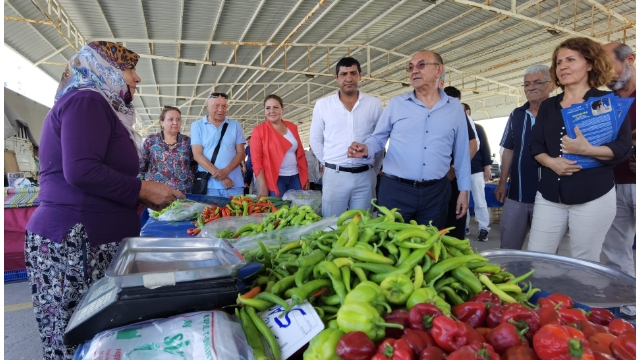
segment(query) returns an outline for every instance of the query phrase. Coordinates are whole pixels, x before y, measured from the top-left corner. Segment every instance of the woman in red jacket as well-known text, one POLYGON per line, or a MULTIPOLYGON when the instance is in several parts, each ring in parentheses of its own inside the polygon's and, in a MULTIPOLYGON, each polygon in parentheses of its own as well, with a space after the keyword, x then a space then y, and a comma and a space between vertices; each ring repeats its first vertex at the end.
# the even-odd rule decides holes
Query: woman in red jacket
POLYGON ((281 196, 288 190, 309 190, 308 167, 304 150, 299 136, 297 126, 291 122, 283 120, 284 108, 282 100, 278 95, 268 95, 264 101, 266 121, 254 128, 250 141, 251 153, 251 159, 255 175, 258 181, 260 197, 267 196, 281 196))

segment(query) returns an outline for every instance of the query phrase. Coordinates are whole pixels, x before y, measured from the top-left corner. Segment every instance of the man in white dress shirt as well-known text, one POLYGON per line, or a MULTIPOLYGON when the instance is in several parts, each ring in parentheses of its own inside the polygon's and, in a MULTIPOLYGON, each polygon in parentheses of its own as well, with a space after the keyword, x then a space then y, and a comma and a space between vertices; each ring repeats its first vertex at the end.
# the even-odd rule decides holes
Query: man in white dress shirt
POLYGON ((336 65, 336 80, 339 87, 338 92, 317 101, 313 111, 310 133, 310 146, 323 168, 322 217, 338 216, 348 209, 369 209, 371 200, 375 193, 376 175, 374 168, 379 169, 382 161, 382 152, 368 159, 348 158, 345 150, 354 142, 363 142, 374 130, 383 109, 380 99, 364 94, 358 90, 358 84, 361 79, 361 70, 360 63, 352 57, 344 57, 336 65))

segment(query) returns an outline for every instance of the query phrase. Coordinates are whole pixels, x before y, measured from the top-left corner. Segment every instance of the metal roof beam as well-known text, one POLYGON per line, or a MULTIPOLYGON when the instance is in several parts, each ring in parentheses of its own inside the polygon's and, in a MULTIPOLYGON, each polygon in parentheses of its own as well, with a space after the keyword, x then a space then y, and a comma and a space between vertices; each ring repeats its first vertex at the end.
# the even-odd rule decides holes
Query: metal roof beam
MULTIPOLYGON (((146 26, 146 18, 144 12, 143 0, 139 0, 139 4, 142 17, 142 22, 144 26, 147 37, 149 36, 147 24, 146 26)), ((152 70, 154 84, 158 83, 157 82, 156 77, 156 73, 153 65, 153 61, 151 60, 150 59, 151 72, 152 70)), ((148 111, 145 111, 146 114, 149 120, 151 120, 151 117, 148 111)), ((145 105, 141 98, 140 100, 142 104, 143 103, 144 107, 146 107, 146 103, 145 105)), ((157 89, 157 93, 159 94, 159 89, 157 89)), ((142 95, 140 92, 138 95, 142 95)))
POLYGON ((77 51, 80 46, 84 45, 85 41, 83 37, 67 15, 63 10, 60 4, 55 0, 46 0, 47 4, 47 10, 43 9, 41 5, 35 0, 31 0, 32 3, 43 16, 54 24, 54 28, 63 39, 76 51, 77 51), (54 21, 51 16, 52 7, 55 7, 54 11, 58 17, 58 22, 54 21), (63 24, 67 26, 67 36, 62 31, 60 24, 63 24), (69 39, 73 34, 74 42, 69 39))
MULTIPOLYGON (((135 87, 140 88, 151 87, 155 87, 196 86, 235 86, 245 84, 242 82, 230 82, 226 83, 199 83, 201 84, 187 83, 157 84, 158 85, 150 84, 140 84, 135 87)), ((335 87, 324 84, 311 82, 254 82, 249 86, 261 86, 294 85, 308 85, 324 87, 335 89, 335 87)))
MULTIPOLYGON (((365 48, 371 45, 366 44, 329 43, 310 43, 290 42, 286 43, 269 41, 261 42, 235 41, 223 41, 186 40, 154 39, 128 38, 97 38, 91 38, 90 41, 95 41, 100 40, 114 42, 143 43, 148 44, 152 43, 157 44, 172 44, 176 45, 180 44, 199 45, 215 45, 238 46, 249 46, 260 47, 286 45, 288 47, 301 47, 318 46, 327 47, 350 48, 354 49, 359 48, 365 48)), ((302 37, 305 34, 301 34, 302 37)))
POLYGON ((591 5, 608 14, 625 23, 629 23, 631 21, 627 19, 627 18, 620 14, 612 10, 608 7, 595 0, 583 0, 586 2, 591 5))
MULTIPOLYGON (((29 21, 25 23, 39 36, 48 44, 55 50, 57 50, 56 46, 55 46, 33 25, 29 21)), ((24 18, 24 17, 10 2, 6 1, 5 2, 6 6, 7 5, 16 13, 21 17, 24 18)))
POLYGON ((56 55, 71 46, 68 44, 63 47, 48 55, 34 63, 34 66, 37 66, 43 63, 47 60, 56 55))
MULTIPOLYGON (((185 4, 185 0, 180 0, 179 26, 178 39, 180 40, 182 39, 184 10, 185 4)), ((176 64, 175 77, 175 82, 177 83, 179 82, 180 64, 178 63, 176 64)), ((182 45, 178 44, 178 52, 177 56, 180 57, 181 55, 181 46, 182 45)), ((174 91, 174 95, 178 96, 178 87, 176 86, 174 91)), ((184 126, 183 124, 181 131, 185 131, 184 126)))
POLYGON ((53 22, 33 19, 29 19, 21 17, 17 17, 7 16, 5 14, 4 19, 6 21, 14 21, 37 24, 44 25, 54 26, 53 22))

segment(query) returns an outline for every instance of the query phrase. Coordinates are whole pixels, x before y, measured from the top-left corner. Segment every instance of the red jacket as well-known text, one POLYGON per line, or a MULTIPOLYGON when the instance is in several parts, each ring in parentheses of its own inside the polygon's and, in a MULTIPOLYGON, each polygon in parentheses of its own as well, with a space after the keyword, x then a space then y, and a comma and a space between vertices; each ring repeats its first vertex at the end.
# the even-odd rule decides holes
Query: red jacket
MULTIPOLYGON (((252 165, 256 178, 262 169, 264 172, 268 189, 275 192, 277 196, 281 196, 277 186, 277 182, 281 165, 286 153, 293 145, 267 121, 253 128, 253 130, 250 141, 252 165)), ((303 146, 299 136, 298 129, 296 125, 288 121, 283 120, 283 122, 298 142, 298 147, 296 153, 296 157, 301 186, 304 186, 308 180, 308 167, 303 146)))

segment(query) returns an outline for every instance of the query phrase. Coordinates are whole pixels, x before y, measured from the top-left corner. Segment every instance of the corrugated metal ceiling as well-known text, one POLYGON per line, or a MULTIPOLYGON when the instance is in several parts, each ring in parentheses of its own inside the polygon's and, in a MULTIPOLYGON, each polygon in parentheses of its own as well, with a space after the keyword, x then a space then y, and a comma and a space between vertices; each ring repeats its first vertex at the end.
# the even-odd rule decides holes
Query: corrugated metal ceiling
POLYGON ((287 118, 298 123, 303 141, 307 142, 312 107, 316 100, 336 90, 333 78, 325 76, 340 57, 350 54, 363 63, 363 77, 369 77, 369 70, 375 79, 362 81, 360 90, 380 97, 385 103, 390 97, 410 90, 398 82, 406 81, 404 65, 408 56, 421 49, 433 49, 440 53, 448 67, 447 83, 463 89, 463 100, 471 105, 476 120, 504 116, 525 100, 520 87, 524 70, 534 63, 549 63, 552 50, 561 41, 578 33, 596 38, 601 42, 624 41, 635 49, 635 1, 629 0, 472 0, 435 1, 401 0, 191 0, 174 1, 149 0, 6 0, 4 4, 5 18, 5 43, 55 79, 59 79, 67 61, 74 54, 75 38, 66 25, 67 18, 85 41, 115 39, 143 56, 137 70, 143 81, 135 100, 138 111, 138 127, 144 134, 157 131, 157 116, 163 104, 182 107, 186 134, 191 122, 204 115, 204 101, 211 90, 229 92, 233 98, 228 115, 242 122, 246 135, 264 118, 261 103, 265 94, 278 93, 284 97, 287 118), (219 42, 281 42, 286 39, 289 45, 276 51, 276 46, 225 45, 219 42), (214 66, 209 62, 226 63, 230 67, 214 66), (304 76, 304 70, 317 74, 312 77, 304 76), (516 15, 506 12, 516 5, 516 15), (560 32, 549 31, 550 27, 563 28, 560 32), (371 61, 367 66, 367 52, 371 61))

